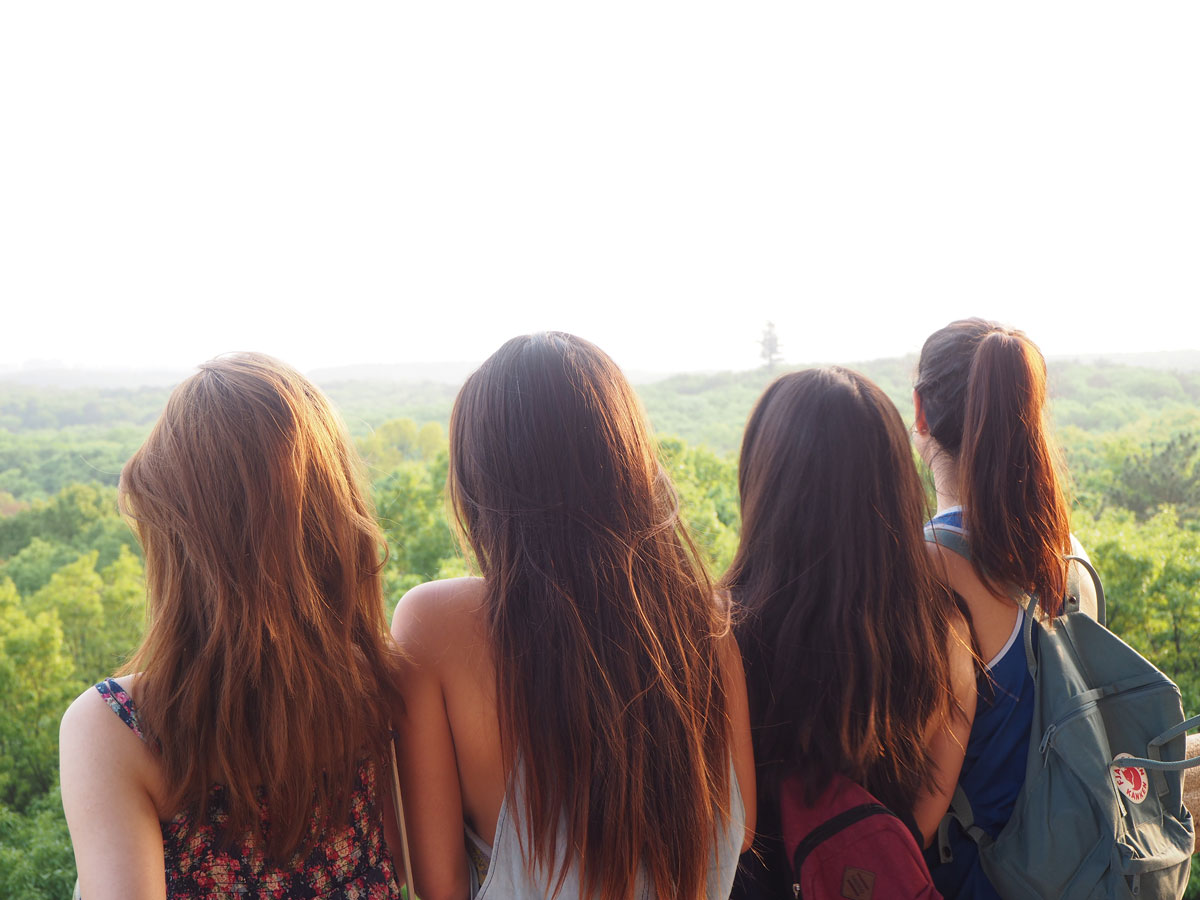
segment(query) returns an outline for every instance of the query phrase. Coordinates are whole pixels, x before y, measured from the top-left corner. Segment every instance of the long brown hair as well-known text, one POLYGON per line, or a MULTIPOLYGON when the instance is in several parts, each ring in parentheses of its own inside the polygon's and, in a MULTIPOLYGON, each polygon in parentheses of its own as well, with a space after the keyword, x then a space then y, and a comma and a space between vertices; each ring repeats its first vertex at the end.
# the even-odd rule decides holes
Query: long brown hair
POLYGON ((660 897, 701 898, 714 844, 728 810, 731 744, 718 642, 728 631, 728 612, 717 607, 709 579, 680 522, 673 489, 657 461, 637 398, 616 365, 595 345, 569 334, 555 332, 512 338, 465 382, 451 415, 449 489, 457 516, 482 569, 496 675, 502 745, 508 771, 523 770, 527 828, 522 840, 529 864, 544 867, 561 887, 572 859, 579 858, 585 894, 608 900, 629 898, 640 865, 660 897))
POLYGON ((1024 333, 978 318, 956 321, 928 337, 922 349, 915 388, 933 439, 957 461, 965 526, 970 536, 972 564, 980 579, 1002 594, 1017 589, 1039 595, 1048 614, 1057 613, 1065 594, 1067 571, 1063 555, 1070 552, 1069 508, 1046 423, 1046 365, 1041 353, 1024 333))
POLYGON ((951 703, 947 634, 955 604, 949 591, 937 579, 923 543, 924 495, 911 453, 908 434, 894 405, 874 383, 854 371, 833 367, 789 373, 772 382, 755 406, 744 434, 739 467, 742 526, 739 548, 724 581, 739 609, 736 626, 746 668, 762 809, 770 816, 782 777, 794 771, 803 779, 811 801, 837 772, 864 786, 898 814, 910 814, 920 791, 932 784, 935 772, 924 742, 925 726, 951 703))
POLYGON ((120 485, 123 508, 133 521, 146 553, 149 628, 127 671, 142 671, 135 689, 143 726, 164 768, 168 806, 205 818, 212 784, 222 785, 229 812, 225 840, 251 834, 273 860, 281 861, 319 835, 326 822, 345 821, 360 760, 383 757, 390 709, 397 699, 395 656, 387 639, 380 580, 382 538, 359 477, 359 462, 325 396, 299 373, 266 355, 240 354, 213 359, 175 389, 149 437, 123 468, 120 485), (271 827, 263 834, 259 809, 265 800, 271 827))

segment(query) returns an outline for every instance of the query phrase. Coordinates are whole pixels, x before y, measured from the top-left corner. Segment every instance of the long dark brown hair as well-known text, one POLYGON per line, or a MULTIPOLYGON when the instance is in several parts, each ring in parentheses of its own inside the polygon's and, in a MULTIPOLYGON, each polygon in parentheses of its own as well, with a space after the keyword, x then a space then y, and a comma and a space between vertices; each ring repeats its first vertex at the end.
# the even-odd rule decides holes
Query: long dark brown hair
POLYGON ((762 808, 770 815, 782 776, 795 772, 803 778, 811 802, 836 772, 864 786, 897 813, 909 815, 921 790, 930 786, 936 773, 924 743, 925 727, 951 704, 947 634, 956 603, 936 577, 921 536, 926 504, 906 430, 894 405, 874 383, 854 371, 832 367, 788 373, 771 384, 755 406, 745 430, 739 468, 742 526, 739 549, 724 581, 739 609, 737 629, 746 669, 762 808))
POLYGON ((175 389, 149 437, 123 468, 120 485, 123 506, 146 551, 149 625, 145 639, 126 670, 142 672, 134 690, 143 726, 163 766, 169 806, 204 820, 213 784, 222 784, 229 815, 224 839, 250 835, 278 862, 319 836, 326 822, 345 822, 360 761, 383 758, 390 709, 397 703, 396 658, 387 637, 380 581, 382 538, 360 480, 358 459, 328 402, 310 382, 283 363, 255 353, 215 358, 175 389), (271 822, 263 835, 259 806, 265 801, 271 822))
POLYGON ((569 334, 551 332, 510 339, 467 380, 453 408, 450 425, 449 492, 462 529, 481 566, 495 664, 502 745, 507 768, 522 767, 527 828, 522 840, 530 865, 545 867, 561 887, 572 859, 579 858, 585 894, 607 900, 630 898, 640 866, 660 897, 701 898, 714 844, 729 808, 731 742, 718 644, 728 630, 728 613, 714 602, 713 588, 679 519, 674 491, 657 460, 638 400, 616 365, 595 345, 569 334), (561 852, 563 865, 550 870, 561 852))
POLYGON ((1009 594, 1013 588, 1040 596, 1047 613, 1057 614, 1065 594, 1067 571, 1063 555, 1070 552, 1069 508, 1046 423, 1046 366, 1041 353, 1024 333, 976 317, 955 322, 929 336, 922 349, 915 388, 931 435, 943 451, 956 458, 965 525, 970 537, 972 565, 981 579, 999 593, 1009 594))

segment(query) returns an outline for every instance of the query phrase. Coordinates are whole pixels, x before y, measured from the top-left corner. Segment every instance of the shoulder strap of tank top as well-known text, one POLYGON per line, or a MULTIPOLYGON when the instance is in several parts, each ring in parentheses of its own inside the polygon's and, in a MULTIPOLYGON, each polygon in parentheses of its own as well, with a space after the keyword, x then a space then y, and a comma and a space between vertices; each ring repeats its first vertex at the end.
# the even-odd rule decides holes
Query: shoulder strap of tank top
POLYGON ((394 813, 401 844, 402 862, 408 887, 408 896, 416 898, 413 886, 413 873, 409 846, 408 831, 401 791, 396 750, 396 743, 400 736, 392 726, 389 737, 389 748, 391 787, 394 813))
POLYGON ((108 705, 135 734, 141 741, 146 739, 140 727, 136 709, 131 697, 114 679, 109 678, 104 681, 96 684, 95 688, 105 700, 108 705))

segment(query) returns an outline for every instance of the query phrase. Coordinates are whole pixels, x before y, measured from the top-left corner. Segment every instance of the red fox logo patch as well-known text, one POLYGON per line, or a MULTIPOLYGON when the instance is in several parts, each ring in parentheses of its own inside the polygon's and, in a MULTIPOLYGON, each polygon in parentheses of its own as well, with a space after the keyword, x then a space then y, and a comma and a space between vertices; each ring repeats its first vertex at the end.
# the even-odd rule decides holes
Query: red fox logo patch
POLYGON ((1114 782, 1119 791, 1126 797, 1136 803, 1140 803, 1146 798, 1149 788, 1149 780, 1145 769, 1138 767, 1122 767, 1118 761, 1125 757, 1130 757, 1129 753, 1121 753, 1115 758, 1112 773, 1114 782))

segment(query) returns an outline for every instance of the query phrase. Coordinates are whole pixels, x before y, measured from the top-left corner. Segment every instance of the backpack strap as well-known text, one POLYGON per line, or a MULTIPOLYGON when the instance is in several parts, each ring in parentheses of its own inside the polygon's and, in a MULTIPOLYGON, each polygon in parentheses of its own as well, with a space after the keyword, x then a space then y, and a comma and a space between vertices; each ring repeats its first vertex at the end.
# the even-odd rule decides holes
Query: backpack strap
POLYGON ((970 549, 966 538, 961 529, 947 525, 928 522, 924 527, 924 533, 925 541, 944 547, 967 560, 971 559, 970 549))
MULTIPOLYGON (((924 533, 926 542, 940 545, 969 561, 972 557, 966 536, 960 528, 930 521, 925 524, 924 533)), ((1037 603, 1037 596, 1030 597, 1023 628, 1025 653, 1028 668, 1032 677, 1036 678, 1037 662, 1033 647, 1032 635, 1033 621, 1037 603)), ((1098 608, 1103 609, 1102 593, 1098 588, 1098 608)), ((1090 569, 1090 563, 1081 560, 1090 569)), ((1070 560, 1079 557, 1065 557, 1070 560)))
POLYGON ((1161 747, 1168 742, 1183 735, 1188 731, 1200 725, 1200 716, 1194 716, 1168 729, 1148 743, 1147 757, 1118 756, 1112 759, 1110 766, 1114 768, 1139 767, 1148 770, 1152 775, 1156 790, 1160 797, 1168 793, 1169 788, 1163 773, 1168 772, 1183 772, 1200 766, 1200 756, 1173 761, 1164 761, 1161 757, 1161 747))
POLYGON ((839 832, 864 819, 881 814, 896 817, 892 811, 882 804, 873 802, 858 805, 845 810, 822 823, 811 831, 797 846, 792 858, 794 875, 799 878, 802 866, 808 857, 818 846, 839 832))
POLYGON ((1149 742, 1149 756, 1145 758, 1126 756, 1114 758, 1111 765, 1116 766, 1135 766, 1160 771, 1178 772, 1200 767, 1200 757, 1188 758, 1176 761, 1165 761, 1161 759, 1161 747, 1168 742, 1184 734, 1188 731, 1200 725, 1200 716, 1194 716, 1168 729, 1149 742))
POLYGON ((1039 599, 1036 593, 1029 595, 1022 630, 1024 647, 1028 670, 1032 678, 1036 681, 1038 666, 1036 654, 1033 647, 1033 630, 1035 625, 1036 611, 1039 599))
MULTIPOLYGON (((972 559, 969 545, 963 530, 954 526, 930 521, 924 525, 924 535, 926 542, 942 546, 968 561, 972 559)), ((1106 625, 1106 609, 1103 586, 1099 574, 1084 554, 1083 550, 1072 534, 1072 553, 1063 557, 1068 562, 1078 562, 1089 573, 1095 586, 1097 602, 1097 621, 1102 625, 1106 625)), ((1079 597, 1068 595, 1065 605, 1066 609, 1073 612, 1079 608, 1079 597)))
MULTIPOLYGON (((961 528, 928 521, 923 528, 926 542, 936 544, 949 550, 969 561, 972 559, 969 544, 961 528)), ((1038 598, 1034 596, 1030 598, 1023 626, 1024 644, 1027 665, 1031 675, 1036 679, 1037 662, 1033 647, 1032 636, 1033 620, 1038 598)), ((1098 591, 1098 606, 1103 604, 1098 591)), ((1077 557, 1066 557, 1072 559, 1077 557)))
POLYGON ((949 840, 949 826, 951 821, 957 821, 964 832, 970 838, 982 849, 993 843, 992 837, 981 827, 976 824, 971 805, 961 786, 957 785, 948 811, 939 824, 937 835, 939 859, 942 863, 949 863, 954 859, 949 840))
POLYGON ((1103 585, 1098 572, 1089 560, 1081 554, 1073 554, 1063 557, 1069 562, 1076 562, 1086 569, 1092 579, 1095 589, 1097 606, 1096 619, 1100 625, 1106 625, 1106 603, 1103 585))
MULTIPOLYGON (((1027 663, 1031 675, 1036 681, 1038 664, 1033 647, 1032 639, 1035 615, 1039 601, 1037 593, 1029 595, 1023 631, 1023 637, 1027 663)), ((1089 560, 1082 556, 1074 555, 1067 555, 1062 558, 1069 562, 1077 562, 1086 569, 1091 576, 1095 587, 1097 608, 1097 621, 1104 626, 1106 621, 1106 604, 1103 586, 1099 574, 1089 560)))

